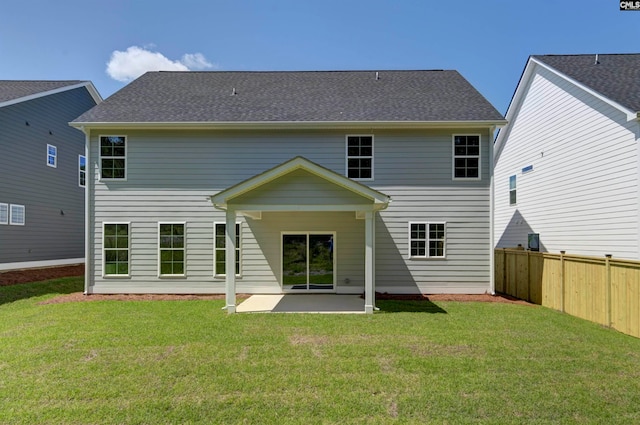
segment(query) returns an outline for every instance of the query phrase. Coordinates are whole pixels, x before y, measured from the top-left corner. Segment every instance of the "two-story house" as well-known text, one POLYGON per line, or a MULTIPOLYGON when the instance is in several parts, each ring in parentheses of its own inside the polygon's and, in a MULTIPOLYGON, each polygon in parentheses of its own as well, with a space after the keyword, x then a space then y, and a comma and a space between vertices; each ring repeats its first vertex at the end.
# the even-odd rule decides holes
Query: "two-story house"
POLYGON ((584 54, 580 55, 537 55, 529 57, 507 113, 508 125, 501 130, 496 140, 495 155, 495 239, 497 247, 528 247, 532 238, 534 248, 539 250, 601 257, 607 254, 626 259, 640 259, 640 69, 640 54, 584 54))
POLYGON ((236 293, 365 293, 365 312, 373 311, 374 291, 396 293, 492 293, 492 232, 491 215, 493 138, 496 127, 506 124, 504 118, 456 71, 245 72, 148 72, 71 123, 85 132, 88 149, 87 264, 86 293, 227 293, 227 310, 234 312, 236 293))
POLYGON ((84 137, 68 125, 70 121, 102 101, 92 83, 87 81, 15 81, 1 80, 0 88, 0 270, 58 265, 84 262, 84 227, 86 164, 84 137))

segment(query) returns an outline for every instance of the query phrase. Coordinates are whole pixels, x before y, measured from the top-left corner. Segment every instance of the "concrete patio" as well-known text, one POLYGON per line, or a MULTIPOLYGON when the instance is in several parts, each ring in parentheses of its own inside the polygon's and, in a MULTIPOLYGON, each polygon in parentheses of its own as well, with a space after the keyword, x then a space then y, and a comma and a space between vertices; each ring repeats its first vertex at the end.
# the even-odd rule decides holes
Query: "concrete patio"
POLYGON ((364 299, 357 295, 315 294, 280 294, 276 295, 254 295, 240 303, 236 308, 236 312, 241 313, 297 313, 348 314, 365 314, 364 299))

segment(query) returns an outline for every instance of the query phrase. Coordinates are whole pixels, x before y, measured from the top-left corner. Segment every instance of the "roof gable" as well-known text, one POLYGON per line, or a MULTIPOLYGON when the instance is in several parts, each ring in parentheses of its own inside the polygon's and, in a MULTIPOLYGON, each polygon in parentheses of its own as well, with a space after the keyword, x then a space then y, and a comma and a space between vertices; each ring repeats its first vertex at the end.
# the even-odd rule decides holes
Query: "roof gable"
MULTIPOLYGON (((342 199, 349 199, 364 198, 377 209, 385 209, 390 201, 389 196, 360 183, 347 178, 302 157, 299 156, 226 189, 211 197, 211 202, 217 207, 223 209, 227 208, 228 204, 240 203, 244 200, 250 199, 253 201, 258 200, 262 206, 263 198, 252 196, 252 192, 271 188, 279 191, 291 184, 287 181, 283 184, 278 184, 278 180, 282 180, 284 176, 293 175, 303 176, 307 173, 313 179, 323 181, 339 188, 336 195, 342 199), (356 196, 350 197, 345 195, 345 190, 356 196)), ((288 202, 283 204, 279 201, 274 201, 286 208, 290 207, 288 202)), ((353 204, 366 204, 359 199, 353 204)))
POLYGON ((501 114, 456 71, 332 71, 310 72, 149 72, 134 81, 74 121, 76 125, 104 123, 242 123, 371 122, 503 121, 501 114))
POLYGON ((86 87, 90 94, 98 105, 102 99, 92 83, 88 81, 73 80, 67 81, 43 81, 21 80, 0 80, 0 107, 8 106, 14 104, 38 98, 81 87, 86 87))

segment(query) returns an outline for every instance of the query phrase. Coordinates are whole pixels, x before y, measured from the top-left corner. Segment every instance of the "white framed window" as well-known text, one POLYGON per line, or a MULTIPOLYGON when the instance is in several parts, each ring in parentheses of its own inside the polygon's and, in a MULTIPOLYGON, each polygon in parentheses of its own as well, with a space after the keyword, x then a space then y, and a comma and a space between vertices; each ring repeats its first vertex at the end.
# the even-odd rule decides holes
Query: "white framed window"
POLYGON ((159 237, 158 242, 159 276, 185 276, 185 245, 186 247, 185 223, 158 223, 158 233, 159 237))
POLYGON ((9 222, 9 205, 6 203, 0 203, 0 225, 7 225, 9 222))
POLYGON ((374 176, 374 139, 373 135, 346 135, 346 173, 347 177, 357 180, 373 180, 374 176))
POLYGON ((509 177, 509 204, 512 205, 516 205, 517 200, 516 175, 513 175, 509 177))
POLYGON ((130 223, 103 223, 103 276, 128 277, 130 274, 130 223))
MULTIPOLYGON (((226 276, 226 223, 215 222, 214 225, 214 276, 226 276)), ((239 277, 241 268, 241 224, 236 222, 236 237, 235 274, 239 277)))
POLYGON ((480 179, 481 173, 480 165, 481 157, 481 137, 477 134, 471 134, 453 135, 453 179, 472 179, 476 180, 480 179))
POLYGON ((57 166, 57 147, 53 145, 47 144, 47 165, 50 167, 56 168, 57 166))
POLYGON ((446 222, 433 223, 425 222, 411 222, 409 225, 409 258, 444 258, 446 255, 446 222))
POLYGON ((83 155, 79 155, 78 170, 79 175, 78 176, 79 180, 78 180, 80 188, 81 187, 86 187, 86 157, 83 155))
POLYGON ((26 219, 25 210, 25 206, 21 205, 11 204, 10 206, 10 210, 9 225, 25 225, 26 219))
POLYGON ((127 142, 126 136, 106 135, 99 136, 100 150, 100 176, 101 180, 126 180, 126 164, 127 142))

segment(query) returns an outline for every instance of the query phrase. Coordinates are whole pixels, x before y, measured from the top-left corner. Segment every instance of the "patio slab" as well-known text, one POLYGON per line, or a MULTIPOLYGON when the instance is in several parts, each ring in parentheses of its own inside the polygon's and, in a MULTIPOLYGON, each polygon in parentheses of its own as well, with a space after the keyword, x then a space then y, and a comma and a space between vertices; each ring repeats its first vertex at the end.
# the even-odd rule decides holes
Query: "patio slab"
POLYGON ((364 300, 358 295, 314 294, 278 294, 276 295, 253 295, 241 303, 236 308, 236 312, 241 313, 264 313, 268 312, 277 313, 309 313, 340 314, 364 314, 364 300))

